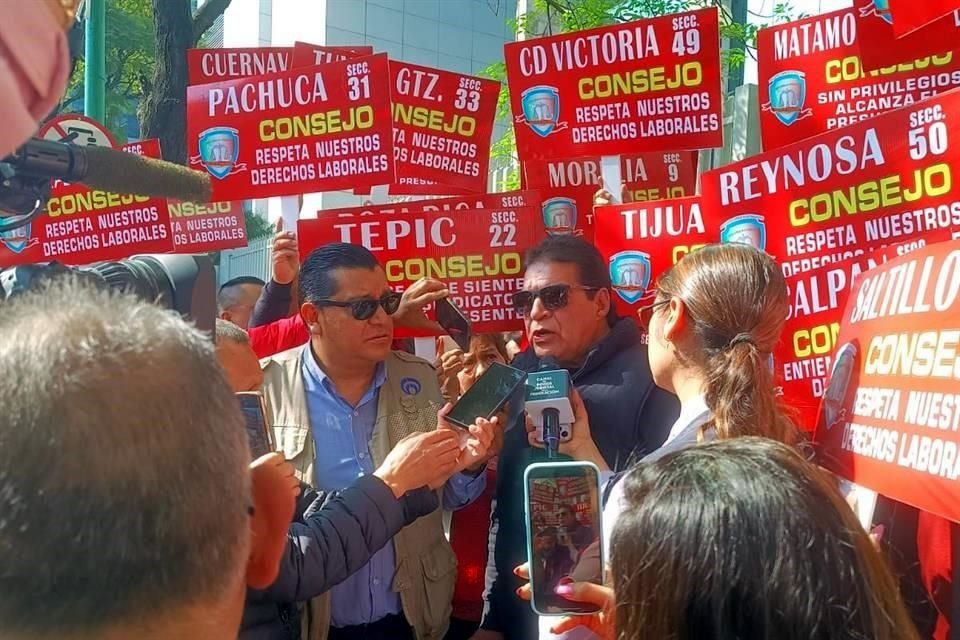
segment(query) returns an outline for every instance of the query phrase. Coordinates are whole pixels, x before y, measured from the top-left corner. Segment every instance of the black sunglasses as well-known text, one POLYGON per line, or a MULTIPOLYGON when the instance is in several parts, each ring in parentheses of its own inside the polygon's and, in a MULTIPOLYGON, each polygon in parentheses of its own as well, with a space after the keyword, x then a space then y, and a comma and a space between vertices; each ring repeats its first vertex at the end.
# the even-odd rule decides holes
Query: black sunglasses
POLYGON ((637 309, 637 313, 640 325, 643 329, 645 331, 649 332, 649 325, 653 315, 658 308, 670 303, 670 299, 668 298, 637 309))
POLYGON ((599 291, 599 287, 576 286, 565 284, 555 284, 546 286, 536 291, 518 291, 513 296, 513 305, 517 312, 524 315, 530 315, 535 301, 538 297, 547 311, 555 311, 561 309, 569 303, 569 294, 570 290, 599 291))
POLYGON ((392 292, 383 295, 380 299, 367 298, 350 301, 340 301, 327 299, 314 301, 313 304, 319 307, 328 307, 349 308, 354 319, 363 321, 368 320, 376 313, 378 306, 381 306, 388 315, 392 315, 398 311, 402 297, 400 293, 392 292))

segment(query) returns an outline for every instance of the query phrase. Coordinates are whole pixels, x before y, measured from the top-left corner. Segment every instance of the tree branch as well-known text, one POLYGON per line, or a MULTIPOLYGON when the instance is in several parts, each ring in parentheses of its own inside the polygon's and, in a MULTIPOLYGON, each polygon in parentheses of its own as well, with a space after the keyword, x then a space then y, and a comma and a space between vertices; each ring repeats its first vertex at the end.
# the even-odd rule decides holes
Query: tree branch
POLYGON ((193 43, 196 45, 200 40, 204 33, 212 27, 217 18, 221 16, 230 5, 233 0, 208 0, 193 14, 193 43))

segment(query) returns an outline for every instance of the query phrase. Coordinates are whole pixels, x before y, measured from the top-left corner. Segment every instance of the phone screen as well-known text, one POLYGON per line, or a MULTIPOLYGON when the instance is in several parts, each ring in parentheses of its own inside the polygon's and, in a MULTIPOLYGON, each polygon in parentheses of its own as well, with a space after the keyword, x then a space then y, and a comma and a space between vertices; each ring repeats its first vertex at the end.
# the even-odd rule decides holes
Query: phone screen
POLYGON ((465 316, 453 303, 446 299, 439 299, 435 304, 437 321, 464 352, 469 351, 470 346, 471 330, 469 322, 465 316))
POLYGON ((592 613, 598 610, 594 605, 574 602, 557 595, 555 591, 558 586, 570 582, 591 582, 603 585, 603 572, 599 475, 596 468, 588 463, 543 463, 530 466, 526 474, 527 522, 529 537, 528 557, 530 569, 533 610, 542 615, 558 615, 592 613))
POLYGON ((262 397, 259 393, 238 393, 237 397, 246 421, 246 428, 252 456, 255 459, 272 452, 274 448, 272 444, 271 432, 267 424, 262 397))
POLYGON ((457 402, 447 417, 450 422, 465 427, 475 422, 478 417, 490 418, 506 407, 506 414, 500 422, 509 427, 510 419, 515 416, 522 406, 524 383, 527 374, 521 370, 498 363, 492 363, 488 369, 477 379, 473 385, 457 402))

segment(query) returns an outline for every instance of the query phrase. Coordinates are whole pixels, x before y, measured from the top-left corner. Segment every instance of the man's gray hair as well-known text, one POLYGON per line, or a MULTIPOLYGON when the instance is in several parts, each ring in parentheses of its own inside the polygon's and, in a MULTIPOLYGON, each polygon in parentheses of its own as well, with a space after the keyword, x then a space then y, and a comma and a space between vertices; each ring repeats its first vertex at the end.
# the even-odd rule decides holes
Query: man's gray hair
POLYGON ((248 333, 237 325, 229 321, 217 318, 215 322, 215 331, 216 343, 219 344, 221 340, 228 340, 243 345, 249 345, 250 341, 248 333))
POLYGON ((0 308, 0 580, 0 636, 55 637, 93 634, 114 625, 136 623, 191 604, 213 602, 242 571, 249 529, 250 483, 249 456, 242 415, 218 365, 211 340, 173 313, 123 295, 88 288, 69 278, 5 303, 0 308))

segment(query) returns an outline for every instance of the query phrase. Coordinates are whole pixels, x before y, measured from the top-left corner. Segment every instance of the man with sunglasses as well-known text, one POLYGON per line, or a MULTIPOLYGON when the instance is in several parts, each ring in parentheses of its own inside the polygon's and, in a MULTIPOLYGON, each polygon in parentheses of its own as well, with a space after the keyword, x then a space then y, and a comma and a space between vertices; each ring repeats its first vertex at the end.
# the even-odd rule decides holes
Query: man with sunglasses
MULTIPOLYGON (((594 246, 574 236, 552 236, 530 251, 527 257, 523 289, 514 295, 515 306, 524 319, 530 347, 515 358, 511 365, 527 371, 566 368, 588 411, 593 439, 611 469, 620 470, 661 445, 680 412, 676 397, 654 386, 640 330, 632 318, 619 318, 613 306, 608 266, 594 246)), ((495 537, 494 571, 487 572, 496 576, 488 587, 485 617, 474 640, 532 640, 538 637, 537 620, 528 604, 514 595, 521 582, 513 576, 512 569, 527 560, 522 478, 526 465, 546 458, 542 450, 531 448, 523 424, 507 430, 498 466, 497 503, 491 522, 491 537, 495 537)))
MULTIPOLYGON (((431 488, 440 490, 444 509, 463 508, 482 493, 485 483, 484 468, 496 425, 480 419, 468 432, 449 426, 443 419, 443 400, 433 365, 404 352, 391 351, 394 313, 400 308, 400 295, 389 289, 384 271, 372 253, 360 246, 333 242, 314 251, 304 263, 299 273, 300 313, 311 335, 306 345, 263 359, 264 390, 278 445, 297 472, 298 477, 324 491, 339 490, 353 483, 357 477, 371 474, 400 440, 411 433, 437 430, 465 444, 464 452, 448 466, 441 460, 426 461, 437 470, 431 488)), ((403 529, 358 572, 321 597, 310 601, 304 616, 303 640, 396 640, 443 637, 449 621, 457 561, 444 535, 442 513, 439 509, 403 529)))

